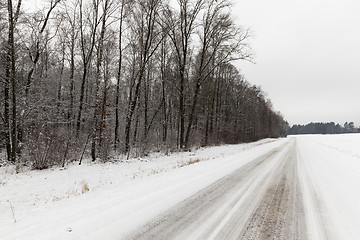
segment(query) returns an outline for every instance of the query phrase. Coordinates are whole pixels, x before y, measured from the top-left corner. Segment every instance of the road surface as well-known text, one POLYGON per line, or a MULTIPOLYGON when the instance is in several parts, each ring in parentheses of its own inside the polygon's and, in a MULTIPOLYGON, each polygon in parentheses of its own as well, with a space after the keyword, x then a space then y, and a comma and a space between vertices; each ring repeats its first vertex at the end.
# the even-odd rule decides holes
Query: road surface
POLYGON ((310 184, 305 184, 307 180, 300 180, 299 172, 302 167, 298 159, 296 138, 292 138, 284 144, 257 158, 219 180, 168 210, 128 235, 124 238, 140 240, 157 239, 162 240, 177 239, 181 240, 188 239, 222 239, 227 240, 238 239, 330 239, 326 229, 326 222, 322 215, 322 210, 318 199, 310 184), (310 220, 316 225, 317 236, 311 236, 307 225, 310 220), (303 192, 310 192, 312 197, 304 200, 303 192), (307 216, 307 206, 312 206, 312 216, 307 216))

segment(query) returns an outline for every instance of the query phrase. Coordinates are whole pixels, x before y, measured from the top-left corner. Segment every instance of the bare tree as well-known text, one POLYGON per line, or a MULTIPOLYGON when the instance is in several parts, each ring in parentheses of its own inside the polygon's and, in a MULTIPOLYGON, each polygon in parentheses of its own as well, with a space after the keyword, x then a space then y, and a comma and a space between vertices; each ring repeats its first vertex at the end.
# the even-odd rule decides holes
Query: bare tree
POLYGON ((119 54, 118 58, 117 79, 116 86, 115 107, 115 127, 114 131, 115 133, 114 142, 114 146, 115 150, 118 146, 119 142, 119 128, 120 122, 119 111, 120 89, 120 84, 122 76, 123 64, 123 43, 124 25, 125 19, 127 16, 126 12, 130 10, 126 9, 129 7, 130 3, 128 0, 122 0, 120 1, 119 12, 119 27, 118 46, 118 50, 119 54))
POLYGON ((16 162, 17 146, 17 99, 16 70, 15 43, 15 29, 16 25, 20 12, 21 4, 21 0, 18 1, 17 6, 15 12, 14 12, 12 0, 8 0, 7 4, 8 14, 8 29, 7 60, 6 69, 5 92, 5 115, 4 113, 6 131, 10 131, 6 134, 7 140, 7 153, 11 155, 10 160, 15 163, 16 162), (10 123, 10 116, 9 112, 10 104, 9 105, 10 97, 10 85, 11 87, 12 106, 11 109, 11 126, 10 123), (11 145, 11 152, 9 152, 9 142, 11 145))
POLYGON ((151 58, 161 43, 162 39, 157 28, 156 23, 160 6, 160 0, 139 0, 136 9, 134 7, 132 14, 132 20, 134 21, 134 25, 132 29, 132 34, 134 34, 137 39, 138 43, 137 47, 139 51, 137 58, 136 72, 134 76, 134 82, 133 89, 130 89, 131 93, 129 96, 125 130, 125 152, 130 151, 130 133, 134 112, 140 96, 140 88, 145 75, 146 68, 151 58))
POLYGON ((74 78, 75 72, 75 60, 76 40, 79 34, 78 24, 78 8, 81 0, 76 0, 74 1, 61 4, 63 5, 63 11, 59 14, 64 14, 63 18, 64 18, 61 30, 64 40, 64 45, 66 41, 66 49, 67 47, 69 52, 68 55, 67 60, 69 64, 69 90, 70 100, 68 112, 68 121, 71 121, 75 119, 74 112, 75 90, 75 82, 74 78))
MULTIPOLYGON (((44 15, 41 11, 35 13, 28 16, 26 21, 31 30, 29 38, 31 39, 27 45, 23 39, 26 50, 27 49, 30 62, 29 68, 27 72, 25 87, 25 95, 22 101, 22 107, 21 111, 19 115, 18 126, 18 134, 17 138, 20 145, 23 141, 24 128, 24 124, 26 116, 32 111, 31 102, 29 99, 30 91, 33 80, 33 76, 42 56, 44 65, 45 63, 45 72, 47 71, 48 51, 48 45, 51 39, 55 37, 57 30, 58 26, 55 26, 55 30, 51 34, 47 29, 52 13, 60 1, 61 0, 51 0, 50 5, 44 15)), ((21 149, 19 147, 18 152, 20 153, 21 149)), ((25 35, 27 34, 25 31, 25 35)))
POLYGON ((179 125, 179 144, 180 148, 185 148, 185 102, 184 104, 185 96, 185 86, 188 76, 190 51, 191 47, 190 45, 192 36, 195 32, 197 18, 200 12, 203 8, 205 4, 205 0, 196 0, 194 3, 190 0, 179 0, 178 2, 180 11, 176 12, 168 8, 166 12, 166 22, 171 30, 169 32, 169 36, 174 46, 177 59, 176 63, 178 71, 178 83, 176 83, 176 87, 179 93, 179 116, 180 120, 179 125))
POLYGON ((32 65, 27 75, 27 82, 25 88, 25 95, 26 99, 28 96, 32 80, 32 77, 34 73, 36 66, 44 49, 47 45, 47 43, 42 43, 41 41, 43 40, 42 36, 50 19, 51 14, 52 12, 60 1, 61 0, 51 0, 49 8, 47 12, 44 17, 44 19, 42 15, 40 19, 36 20, 36 21, 40 21, 40 24, 37 22, 34 24, 39 24, 40 28, 39 26, 38 32, 34 32, 35 36, 32 38, 36 40, 34 41, 33 45, 28 47, 29 55, 32 65))
POLYGON ((201 46, 197 61, 195 77, 196 78, 191 107, 189 116, 187 129, 185 139, 185 147, 189 147, 189 140, 199 94, 201 86, 204 82, 208 80, 210 75, 214 72, 215 68, 221 64, 240 59, 246 60, 250 60, 252 55, 248 48, 247 40, 249 33, 241 28, 237 27, 231 18, 229 11, 230 4, 228 0, 216 1, 218 0, 210 0, 207 4, 207 10, 205 11, 201 25, 200 36, 201 46))
MULTIPOLYGON (((91 152, 92 160, 95 161, 96 159, 96 143, 99 138, 101 139, 97 133, 101 130, 102 126, 99 126, 99 117, 103 111, 102 106, 105 106, 105 102, 101 103, 100 85, 101 77, 101 70, 103 58, 104 46, 105 35, 107 27, 107 22, 111 3, 110 0, 104 0, 104 3, 102 11, 101 22, 101 28, 99 37, 97 41, 98 43, 97 48, 96 71, 95 81, 96 85, 95 96, 95 106, 93 118, 92 135, 92 143, 91 152)), ((105 87, 106 89, 106 82, 105 87)), ((105 97, 106 100, 106 94, 105 97)))
POLYGON ((80 132, 81 120, 84 104, 85 86, 89 71, 90 63, 93 57, 93 54, 96 42, 96 33, 99 23, 99 0, 92 1, 92 6, 85 10, 84 5, 82 0, 80 0, 79 7, 79 16, 80 38, 81 57, 82 63, 82 72, 80 92, 79 106, 78 113, 76 121, 76 137, 79 137, 80 132), (84 13, 86 15, 84 18, 84 13))

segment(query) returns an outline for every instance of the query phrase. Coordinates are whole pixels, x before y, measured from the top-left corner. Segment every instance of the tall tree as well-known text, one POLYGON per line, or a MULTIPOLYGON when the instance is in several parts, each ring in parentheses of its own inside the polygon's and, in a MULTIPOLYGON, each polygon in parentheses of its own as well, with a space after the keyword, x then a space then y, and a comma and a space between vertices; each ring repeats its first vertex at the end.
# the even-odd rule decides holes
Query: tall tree
POLYGON ((40 22, 40 27, 37 32, 33 34, 37 34, 34 37, 35 40, 33 44, 32 42, 32 46, 28 47, 29 52, 29 56, 32 63, 32 65, 27 75, 27 82, 25 87, 25 91, 26 99, 28 98, 30 87, 32 82, 32 78, 37 64, 40 59, 41 54, 46 46, 48 44, 40 42, 43 40, 42 34, 43 35, 47 25, 50 19, 51 14, 57 5, 60 1, 61 0, 51 0, 49 8, 47 12, 44 17, 42 15, 40 22))
POLYGON ((78 112, 76 122, 76 136, 78 137, 80 133, 81 121, 84 104, 85 88, 86 81, 88 76, 89 72, 90 63, 92 59, 95 46, 97 40, 96 38, 96 34, 99 23, 99 0, 92 1, 92 6, 91 6, 85 10, 83 0, 80 0, 79 7, 79 19, 80 35, 80 39, 82 66, 82 75, 80 91, 79 104, 78 112), (86 14, 86 16, 83 15, 86 14))
POLYGON ((194 3, 190 0, 178 0, 179 8, 179 13, 169 8, 166 10, 166 22, 170 30, 169 35, 175 49, 178 74, 178 83, 176 83, 176 88, 178 89, 179 97, 179 147, 184 149, 185 145, 185 87, 188 76, 191 45, 190 47, 191 40, 196 28, 196 21, 199 14, 205 5, 205 0, 196 0, 194 3))
POLYGON ((132 93, 129 95, 125 129, 125 147, 124 151, 127 152, 130 150, 130 138, 131 128, 134 112, 140 96, 140 88, 144 78, 147 65, 162 41, 161 34, 159 36, 159 30, 156 24, 161 1, 157 0, 139 0, 136 8, 133 8, 132 19, 134 21, 134 25, 132 29, 132 34, 134 34, 134 38, 137 39, 138 43, 137 47, 139 51, 136 60, 136 72, 134 76, 134 82, 133 89, 129 89, 132 93))
POLYGON ((123 64, 123 43, 124 27, 125 19, 127 16, 126 12, 129 11, 127 8, 130 7, 130 1, 126 0, 122 0, 120 1, 119 12, 119 26, 118 47, 118 54, 119 52, 118 60, 117 73, 116 86, 115 107, 115 123, 114 146, 115 150, 118 146, 119 142, 119 136, 120 116, 119 110, 120 94, 120 84, 122 76, 123 64))
POLYGON ((21 0, 18 1, 17 6, 15 12, 14 9, 12 0, 8 0, 7 4, 8 14, 8 28, 7 61, 6 71, 5 90, 5 115, 4 113, 6 131, 10 132, 6 134, 7 140, 7 153, 11 155, 10 160, 15 163, 16 162, 17 146, 17 99, 16 70, 15 43, 15 29, 16 25, 20 12, 21 4, 21 0), (9 107, 10 109, 10 93, 9 95, 10 88, 11 84, 11 95, 12 99, 11 116, 11 121, 10 120, 9 107), (11 148, 9 150, 9 143, 11 144, 11 148), (10 121, 12 126, 10 128, 10 121), (8 151, 11 150, 11 152, 8 151))
POLYGON ((78 23, 78 10, 77 10, 79 6, 80 0, 76 0, 69 3, 64 3, 65 18, 64 23, 64 28, 63 32, 68 34, 67 39, 69 52, 68 61, 70 69, 69 78, 69 90, 70 100, 68 114, 68 121, 72 121, 75 117, 74 116, 74 112, 75 90, 75 82, 74 78, 75 72, 75 56, 76 40, 79 34, 78 23))
POLYGON ((228 0, 224 0, 220 1, 216 0, 212 0, 207 3, 207 7, 202 20, 201 25, 200 36, 201 46, 196 65, 195 82, 194 90, 185 139, 185 147, 189 147, 189 142, 191 130, 195 115, 197 103, 201 87, 204 82, 208 80, 210 76, 219 65, 236 60, 250 60, 252 55, 247 45, 248 32, 237 26, 231 18, 229 11, 230 3, 228 0))
POLYGON ((102 69, 101 70, 102 65, 104 48, 104 42, 107 25, 108 16, 109 12, 110 4, 110 0, 104 0, 104 5, 102 11, 103 12, 101 18, 102 20, 100 33, 99 37, 97 41, 98 43, 97 48, 96 71, 95 81, 96 87, 95 94, 95 105, 93 118, 92 135, 92 143, 91 152, 92 160, 95 161, 96 159, 96 144, 99 137, 98 132, 101 131, 99 124, 99 117, 102 112, 102 105, 105 104, 101 102, 100 85, 102 69))
MULTIPOLYGON (((51 15, 58 4, 59 4, 60 0, 51 0, 47 10, 44 15, 42 12, 36 12, 27 17, 27 21, 28 25, 31 29, 30 33, 30 37, 31 41, 27 44, 25 44, 27 49, 30 62, 29 68, 27 72, 25 87, 25 95, 22 102, 23 102, 21 111, 19 116, 18 127, 18 142, 22 145, 23 140, 25 116, 32 110, 31 104, 36 105, 30 101, 30 91, 33 81, 34 74, 36 69, 38 65, 41 60, 45 66, 45 71, 46 71, 48 48, 49 41, 54 37, 57 31, 57 25, 54 30, 51 37, 49 32, 46 27, 50 24, 51 15)), ((40 70, 40 79, 42 73, 40 70)), ((19 152, 22 150, 18 148, 19 152)))

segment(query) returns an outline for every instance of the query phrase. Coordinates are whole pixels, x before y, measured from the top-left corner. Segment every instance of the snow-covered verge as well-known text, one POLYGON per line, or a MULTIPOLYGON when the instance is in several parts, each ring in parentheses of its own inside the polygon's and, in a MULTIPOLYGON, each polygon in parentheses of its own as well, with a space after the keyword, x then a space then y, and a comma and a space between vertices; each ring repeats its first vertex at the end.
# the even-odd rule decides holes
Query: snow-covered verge
POLYGON ((66 169, 56 168, 40 171, 31 171, 24 169, 20 174, 15 174, 14 166, 0 167, 0 235, 2 240, 8 239, 118 239, 123 234, 131 230, 167 209, 260 155, 284 143, 286 139, 275 140, 271 139, 265 139, 254 143, 206 148, 202 148, 192 152, 176 153, 166 156, 159 153, 150 155, 147 159, 133 159, 116 163, 96 164, 70 165, 66 169))
MULTIPOLYGON (((13 167, 0 167, 0 240, 17 239, 38 240, 47 239, 119 239, 161 213, 238 168, 260 156, 287 142, 293 137, 278 140, 267 139, 255 143, 204 148, 189 152, 176 153, 166 156, 159 153, 153 154, 145 159, 133 159, 104 164, 92 164, 88 162, 81 166, 74 164, 65 169, 55 168, 42 171, 30 171, 25 169, 17 175, 13 167)), ((360 239, 360 147, 360 134, 349 134, 345 135, 316 135, 296 136, 298 169, 309 239, 360 239)))
POLYGON ((309 231, 311 239, 344 239, 348 240, 355 239, 360 239, 360 186, 360 134, 345 134, 343 135, 315 135, 297 136, 298 154, 298 159, 300 166, 300 177, 304 185, 309 184, 308 189, 311 187, 313 192, 304 192, 304 199, 308 221, 309 231), (327 235, 323 236, 320 235, 318 225, 321 224, 326 228, 327 235), (314 205, 310 207, 311 197, 314 205))

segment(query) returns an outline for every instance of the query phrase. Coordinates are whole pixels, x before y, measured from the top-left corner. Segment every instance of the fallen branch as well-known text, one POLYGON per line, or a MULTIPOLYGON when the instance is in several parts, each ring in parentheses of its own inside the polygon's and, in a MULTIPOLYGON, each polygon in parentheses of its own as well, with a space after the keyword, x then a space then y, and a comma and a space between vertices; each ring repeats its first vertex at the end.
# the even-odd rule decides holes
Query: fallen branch
POLYGON ((15 216, 14 208, 9 199, 8 202, 9 202, 12 213, 13 219, 14 219, 14 223, 16 223, 17 222, 15 216))

